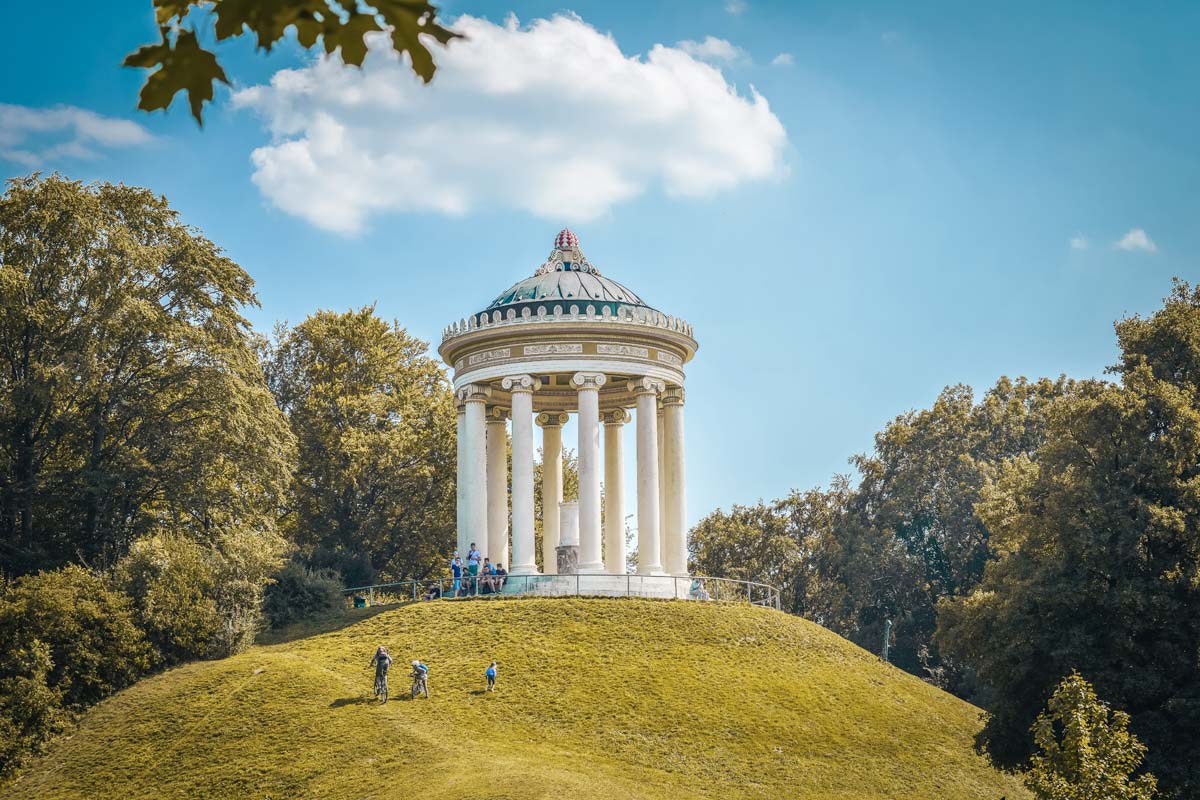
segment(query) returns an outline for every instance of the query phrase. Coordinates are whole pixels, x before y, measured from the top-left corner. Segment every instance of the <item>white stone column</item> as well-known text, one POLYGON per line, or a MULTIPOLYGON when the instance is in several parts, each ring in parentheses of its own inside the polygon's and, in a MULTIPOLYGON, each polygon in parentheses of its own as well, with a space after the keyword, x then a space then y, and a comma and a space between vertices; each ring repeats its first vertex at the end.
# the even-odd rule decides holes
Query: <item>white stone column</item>
POLYGON ((557 547, 560 541, 559 506, 563 499, 562 464, 562 426, 568 421, 568 414, 561 412, 543 412, 537 416, 536 422, 543 429, 542 480, 542 521, 543 525, 542 572, 548 575, 557 573, 557 547))
MULTIPOLYGON (((477 384, 470 384, 459 390, 459 397, 465 405, 464 431, 465 435, 464 469, 465 541, 468 545, 473 541, 479 543, 486 538, 488 525, 487 508, 485 420, 486 416, 486 404, 491 392, 489 387, 477 384)), ((461 554, 465 561, 467 553, 465 547, 461 554)))
POLYGON ((659 519, 660 515, 659 496, 657 410, 657 395, 663 388, 662 382, 649 378, 640 378, 629 382, 629 387, 636 397, 637 468, 638 574, 650 575, 663 573, 660 557, 659 519))
POLYGON ((623 456, 622 437, 624 424, 630 420, 630 416, 624 408, 606 412, 603 416, 604 430, 604 455, 605 467, 604 488, 603 555, 605 572, 612 574, 626 574, 626 550, 625 545, 623 479, 623 456))
POLYGON ((467 542, 465 541, 467 524, 465 498, 466 494, 465 475, 465 405, 456 398, 457 436, 456 465, 456 553, 465 558, 467 542))
POLYGON ((488 521, 486 538, 477 544, 483 556, 491 559, 493 563, 507 563, 509 522, 508 489, 508 460, 507 449, 506 410, 499 407, 488 409, 486 425, 488 521))
POLYGON ((511 393, 512 413, 512 499, 513 561, 507 568, 511 575, 537 575, 534 513, 533 393, 540 385, 538 380, 528 375, 504 377, 501 383, 502 387, 511 393))
POLYGON ((665 534, 667 527, 665 498, 666 494, 665 479, 666 473, 664 431, 665 433, 664 412, 660 395, 656 404, 657 414, 656 418, 658 486, 659 510, 659 545, 660 549, 658 563, 665 566, 666 562, 665 547, 665 534))
POLYGON ((598 573, 604 570, 601 546, 601 469, 599 447, 599 389, 608 381, 603 373, 581 372, 573 375, 572 384, 578 389, 578 420, 579 530, 580 539, 579 560, 579 572, 584 573, 598 573))
POLYGON ((665 494, 662 501, 665 510, 666 527, 663 540, 664 566, 669 575, 687 576, 686 481, 684 459, 684 420, 683 416, 684 392, 682 386, 673 386, 666 389, 663 396, 665 430, 664 434, 665 494))

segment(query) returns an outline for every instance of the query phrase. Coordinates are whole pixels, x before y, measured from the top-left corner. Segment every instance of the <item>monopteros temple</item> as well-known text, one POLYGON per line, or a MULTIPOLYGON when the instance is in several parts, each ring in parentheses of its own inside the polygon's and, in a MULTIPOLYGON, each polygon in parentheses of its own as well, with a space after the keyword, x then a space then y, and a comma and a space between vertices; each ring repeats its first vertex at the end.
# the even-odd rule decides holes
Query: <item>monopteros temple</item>
POLYGON ((626 563, 623 451, 626 427, 635 427, 636 497, 627 499, 636 512, 637 575, 682 576, 688 572, 685 518, 684 368, 698 348, 689 323, 649 306, 634 292, 603 274, 587 260, 574 233, 561 231, 547 260, 533 274, 500 294, 489 306, 445 329, 439 352, 451 369, 458 406, 458 551, 464 554, 472 541, 492 562, 509 564, 511 576, 565 573, 625 575, 626 563), (576 504, 562 502, 562 431, 571 414, 577 415, 579 496, 576 504), (543 547, 535 553, 535 424, 541 431, 544 464, 542 493, 543 547), (507 422, 511 418, 511 513, 508 504, 507 422))

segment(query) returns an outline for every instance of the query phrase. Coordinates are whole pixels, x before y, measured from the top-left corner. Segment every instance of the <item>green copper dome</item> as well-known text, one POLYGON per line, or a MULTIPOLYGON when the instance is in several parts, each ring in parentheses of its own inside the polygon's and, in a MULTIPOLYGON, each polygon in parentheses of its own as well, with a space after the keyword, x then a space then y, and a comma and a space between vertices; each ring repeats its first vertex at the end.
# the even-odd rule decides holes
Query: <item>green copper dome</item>
POLYGON ((519 316, 526 307, 533 315, 542 307, 547 315, 553 313, 555 305, 568 314, 571 305, 576 305, 581 313, 587 304, 594 306, 596 314, 602 314, 605 307, 615 316, 621 307, 652 309, 635 293, 620 283, 602 276, 596 268, 588 262, 579 247, 577 236, 565 228, 556 238, 555 247, 547 261, 532 276, 517 283, 500 294, 483 312, 491 315, 497 311, 506 316, 510 308, 519 316))

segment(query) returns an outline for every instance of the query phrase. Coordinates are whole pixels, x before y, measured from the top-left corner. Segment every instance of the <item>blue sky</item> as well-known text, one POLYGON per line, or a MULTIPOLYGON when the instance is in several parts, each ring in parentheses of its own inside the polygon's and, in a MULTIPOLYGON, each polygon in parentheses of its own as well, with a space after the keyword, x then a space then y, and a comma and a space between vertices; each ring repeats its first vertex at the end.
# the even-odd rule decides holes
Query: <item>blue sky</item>
MULTIPOLYGON (((262 307, 248 315, 259 329, 321 309, 371 304, 434 343, 443 325, 481 307, 543 262, 560 227, 571 225, 592 262, 652 304, 693 322, 702 347, 688 374, 687 430, 690 522, 712 509, 824 484, 896 414, 929 405, 944 385, 963 382, 982 390, 1000 375, 1093 376, 1115 360, 1112 321, 1156 308, 1175 275, 1195 280, 1200 249, 1200 48, 1200 4, 885 3, 702 2, 445 3, 443 19, 468 14, 501 26, 511 11, 523 25, 573 11, 577 25, 610 35, 626 58, 712 36, 737 49, 691 49, 739 93, 728 110, 743 112, 757 90, 785 135, 776 140, 719 105, 710 143, 690 110, 646 137, 632 137, 619 115, 640 112, 629 101, 587 123, 588 152, 619 153, 635 183, 592 208, 532 209, 497 176, 471 183, 487 169, 467 132, 444 150, 473 201, 458 214, 426 208, 359 213, 354 232, 329 230, 287 205, 288 183, 272 193, 255 182, 251 153, 297 138, 261 107, 236 107, 224 89, 199 132, 180 102, 166 114, 145 115, 133 109, 142 74, 118 66, 123 55, 155 36, 148 0, 22 5, 15 11, 26 34, 6 39, 8 68, 0 76, 0 103, 37 109, 65 105, 140 124, 153 141, 95 146, 89 159, 51 151, 73 135, 60 131, 8 133, 0 116, 0 151, 41 154, 40 169, 153 187, 256 278, 262 307), (655 172, 655 160, 709 145, 770 164, 734 168, 726 186, 687 192, 655 172)), ((538 90, 529 88, 487 112, 499 127, 578 135, 538 90)), ((309 67, 310 58, 292 46, 264 56, 237 42, 221 54, 241 88, 266 83, 280 69, 309 67)), ((386 149, 388 117, 355 117, 361 142, 386 149)), ((555 179, 563 141, 552 157, 529 166, 555 179)), ((30 159, 0 159, 6 175, 27 173, 30 159)), ((588 193, 587 181, 564 165, 561 181, 588 193)), ((590 88, 570 99, 586 112, 590 88)), ((633 77, 614 88, 636 94, 633 77)), ((564 66, 581 56, 563 48, 564 66)))

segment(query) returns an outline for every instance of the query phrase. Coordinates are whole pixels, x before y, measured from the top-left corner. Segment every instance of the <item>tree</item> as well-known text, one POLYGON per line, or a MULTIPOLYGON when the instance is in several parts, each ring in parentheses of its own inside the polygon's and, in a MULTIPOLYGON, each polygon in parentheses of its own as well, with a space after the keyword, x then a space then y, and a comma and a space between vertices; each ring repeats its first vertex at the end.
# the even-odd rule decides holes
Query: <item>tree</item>
POLYGON ((427 36, 442 45, 461 35, 442 27, 436 20, 437 8, 426 0, 372 0, 368 3, 334 0, 152 0, 161 41, 143 47, 127 56, 123 65, 153 70, 140 92, 138 106, 144 112, 168 108, 178 91, 186 91, 193 117, 201 124, 204 103, 212 100, 215 83, 230 83, 215 53, 200 46, 200 39, 213 35, 218 43, 250 32, 255 38, 257 48, 268 52, 291 31, 303 48, 312 49, 319 41, 328 55, 338 50, 343 63, 361 66, 367 52, 366 37, 372 34, 388 38, 396 55, 408 54, 412 70, 428 84, 437 68, 422 36, 427 36))
POLYGON ((975 591, 940 605, 937 638, 943 650, 972 665, 987 690, 981 697, 989 715, 980 741, 999 763, 1021 764, 1033 750, 1028 730, 1060 677, 1076 670, 1087 675, 1101 693, 1132 716, 1134 732, 1149 748, 1148 765, 1168 792, 1190 797, 1200 791, 1200 765, 1194 757, 1200 738, 1200 556, 1200 372, 1200 292, 1180 283, 1161 309, 1149 318, 1133 317, 1117 323, 1120 385, 1093 385, 1054 404, 1037 461, 1014 460, 986 486, 978 510, 991 531, 997 554, 975 591))
POLYGON ((445 567, 454 544, 456 424, 453 396, 440 366, 427 355, 427 344, 408 335, 398 323, 386 323, 369 307, 340 313, 321 310, 293 328, 280 325, 264 362, 269 383, 299 442, 299 456, 287 526, 312 567, 336 567, 351 584, 370 583, 378 574, 386 579, 423 578, 445 567))
POLYGON ((1156 779, 1150 773, 1131 779, 1147 750, 1128 729, 1130 716, 1120 711, 1111 711, 1108 705, 1098 699, 1091 685, 1077 673, 1073 672, 1057 686, 1049 702, 1047 712, 1040 714, 1032 730, 1039 753, 1034 756, 1026 782, 1039 800, 1152 800, 1156 789, 1156 779))
POLYGON ((251 278, 199 232, 183 223, 164 198, 144 189, 104 183, 88 186, 56 176, 12 179, 0 199, 0 552, 4 570, 13 575, 76 561, 103 568, 114 564, 137 538, 167 529, 206 542, 238 532, 272 538, 288 482, 295 443, 263 380, 243 307, 256 304, 251 278))
POLYGON ((817 621, 866 648, 878 653, 890 620, 893 639, 890 658, 898 666, 966 697, 973 691, 972 675, 942 656, 934 639, 938 599, 970 591, 982 577, 984 565, 994 556, 988 527, 975 511, 981 489, 1002 463, 1018 455, 1034 459, 1045 436, 1047 415, 1056 399, 1076 391, 1076 382, 1001 378, 977 403, 969 386, 947 387, 930 409, 901 414, 876 436, 874 452, 851 459, 861 477, 857 487, 846 477, 838 477, 827 491, 793 492, 784 500, 712 514, 693 529, 694 560, 702 571, 780 585, 784 607, 817 621))

